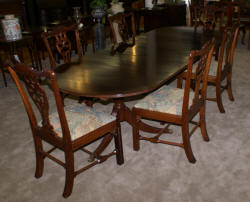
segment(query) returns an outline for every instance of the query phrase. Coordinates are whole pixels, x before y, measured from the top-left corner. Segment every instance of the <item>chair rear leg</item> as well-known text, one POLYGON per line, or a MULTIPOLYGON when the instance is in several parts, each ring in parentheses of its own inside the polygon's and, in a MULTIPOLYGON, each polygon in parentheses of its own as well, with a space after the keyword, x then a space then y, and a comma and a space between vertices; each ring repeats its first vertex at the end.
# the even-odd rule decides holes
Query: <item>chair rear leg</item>
POLYGON ((227 76, 227 88, 229 99, 232 101, 234 101, 234 99, 232 91, 232 82, 231 81, 232 73, 230 72, 227 76))
POLYGON ((133 123, 132 128, 133 126, 133 148, 136 152, 137 151, 140 149, 139 134, 139 130, 137 126, 137 125, 140 120, 140 119, 137 115, 136 117, 135 110, 132 110, 133 123))
POLYGON ((65 153, 65 159, 66 169, 65 167, 66 171, 65 184, 63 195, 64 198, 66 198, 70 196, 72 192, 73 188, 74 180, 74 158, 73 153, 72 151, 68 151, 66 152, 65 153))
POLYGON ((178 75, 177 82, 177 88, 182 88, 183 81, 183 77, 180 75, 179 77, 178 75))
POLYGON ((209 138, 206 127, 205 111, 205 105, 203 105, 200 110, 200 127, 202 136, 204 141, 209 141, 209 138))
POLYGON ((7 87, 7 81, 4 70, 2 69, 4 68, 1 68, 3 79, 5 87, 7 87))
POLYGON ((217 81, 216 86, 216 99, 217 105, 219 109, 219 110, 221 113, 225 113, 224 107, 222 102, 221 91, 220 81, 217 81))
POLYGON ((190 142, 189 131, 188 123, 184 123, 182 126, 182 134, 184 149, 186 155, 190 163, 195 163, 196 161, 196 160, 193 154, 190 142))
POLYGON ((115 141, 116 155, 117 164, 120 165, 122 165, 124 163, 123 148, 122 141, 121 130, 120 123, 121 122, 117 121, 117 125, 115 138, 114 139, 115 141))

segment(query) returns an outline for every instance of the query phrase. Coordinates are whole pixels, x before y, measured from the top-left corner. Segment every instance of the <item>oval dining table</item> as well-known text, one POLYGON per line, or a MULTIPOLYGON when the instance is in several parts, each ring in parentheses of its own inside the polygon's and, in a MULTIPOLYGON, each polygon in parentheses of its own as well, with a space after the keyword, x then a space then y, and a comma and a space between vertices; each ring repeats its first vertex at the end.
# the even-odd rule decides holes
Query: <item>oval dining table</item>
MULTIPOLYGON (((126 121, 132 125, 132 116, 131 111, 124 103, 124 98, 145 94, 155 90, 165 84, 186 69, 190 51, 194 49, 200 49, 204 43, 212 37, 213 33, 203 33, 202 29, 195 29, 192 27, 165 27, 153 30, 149 32, 141 34, 136 37, 136 41, 134 47, 129 47, 122 53, 118 53, 112 56, 110 54, 111 46, 92 54, 84 55, 79 62, 73 62, 62 67, 57 68, 56 73, 57 80, 60 92, 76 96, 81 96, 85 98, 98 98, 102 100, 114 99, 113 115, 115 113, 119 121, 126 121)), ((152 133, 158 133, 161 129, 149 126, 142 122, 139 126, 141 130, 152 133)))

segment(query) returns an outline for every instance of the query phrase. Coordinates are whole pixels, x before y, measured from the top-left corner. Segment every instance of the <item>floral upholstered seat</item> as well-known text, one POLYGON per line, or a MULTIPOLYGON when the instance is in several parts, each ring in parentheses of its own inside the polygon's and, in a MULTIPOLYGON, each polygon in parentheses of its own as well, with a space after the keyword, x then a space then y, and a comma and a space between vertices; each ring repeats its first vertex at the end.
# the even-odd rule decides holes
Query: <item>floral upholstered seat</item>
MULTIPOLYGON (((94 110, 94 109, 83 104, 74 104, 76 105, 71 105, 67 106, 64 108, 66 116, 71 135, 71 139, 74 140, 78 138, 107 124, 115 120, 117 118, 113 116, 112 115, 94 110)), ((62 137, 62 131, 58 114, 56 111, 49 116, 50 117, 50 121, 53 126, 55 131, 57 132, 60 137, 62 137)))
MULTIPOLYGON (((164 85, 164 86, 152 93, 148 95, 136 104, 134 107, 137 108, 160 112, 165 113, 180 115, 182 114, 182 109, 184 93, 184 89, 175 88, 167 85, 164 85)), ((194 93, 190 91, 189 102, 189 106, 191 106, 192 105, 194 93)))
POLYGON ((209 76, 215 76, 216 78, 218 66, 218 61, 215 61, 214 57, 212 60, 211 58, 211 62, 209 72, 209 76))
MULTIPOLYGON (((216 76, 217 75, 218 61, 217 61, 213 58, 212 57, 211 62, 209 70, 209 76, 216 76)), ((193 68, 192 71, 192 73, 195 73, 195 68, 193 68)), ((187 70, 184 71, 187 72, 187 70)))

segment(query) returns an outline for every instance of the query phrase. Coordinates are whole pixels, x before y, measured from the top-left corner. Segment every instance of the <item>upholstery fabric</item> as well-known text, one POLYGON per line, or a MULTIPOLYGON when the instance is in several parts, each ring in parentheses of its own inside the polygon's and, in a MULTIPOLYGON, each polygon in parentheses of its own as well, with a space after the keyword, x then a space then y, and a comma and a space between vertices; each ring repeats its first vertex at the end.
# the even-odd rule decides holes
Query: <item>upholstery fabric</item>
MULTIPOLYGON (((209 76, 216 76, 217 75, 218 61, 215 61, 214 57, 213 59, 212 57, 210 66, 209 71, 209 76)), ((192 73, 195 73, 196 69, 197 68, 193 68, 192 71, 192 73)), ((187 70, 184 71, 187 72, 187 70)))
POLYGON ((217 75, 218 61, 215 61, 214 57, 211 61, 211 63, 209 71, 209 76, 216 76, 217 75))
MULTIPOLYGON (((152 111, 156 111, 159 112, 172 114, 177 115, 181 115, 182 113, 182 109, 184 93, 184 89, 175 88, 167 85, 164 85, 164 86, 150 94, 145 97, 134 106, 136 108, 144 109, 152 111)), ((189 106, 191 106, 193 101, 192 100, 194 96, 194 92, 190 91, 189 102, 189 106)))
MULTIPOLYGON (((76 104, 72 105, 69 105, 64 108, 66 117, 70 131, 72 140, 74 140, 78 138, 103 126, 115 120, 117 118, 116 117, 106 113, 95 111, 94 109, 83 104, 76 104)), ((53 126, 55 131, 57 132, 60 137, 62 137, 62 131, 60 122, 59 117, 57 112, 53 112, 55 113, 50 114, 50 121, 53 126)))

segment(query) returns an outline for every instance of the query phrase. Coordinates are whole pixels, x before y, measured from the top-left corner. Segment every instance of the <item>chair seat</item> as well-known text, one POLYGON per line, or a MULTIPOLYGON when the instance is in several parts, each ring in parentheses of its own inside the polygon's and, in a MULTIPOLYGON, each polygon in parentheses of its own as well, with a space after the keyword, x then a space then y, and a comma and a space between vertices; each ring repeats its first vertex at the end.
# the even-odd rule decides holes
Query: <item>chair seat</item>
MULTIPOLYGON (((177 115, 181 115, 182 113, 183 98, 184 94, 184 89, 176 88, 166 85, 164 85, 164 86, 150 94, 145 97, 137 103, 134 107, 137 108, 160 112, 165 113, 167 113, 177 115)), ((194 96, 194 92, 190 92, 189 101, 189 106, 191 106, 193 101, 192 101, 194 96)))
MULTIPOLYGON (((71 105, 67 106, 64 108, 66 117, 71 135, 71 139, 74 140, 80 137, 101 127, 117 119, 116 118, 116 117, 106 113, 96 111, 96 110, 83 104, 74 104, 76 105, 71 105)), ((50 114, 49 119, 50 117, 50 121, 53 126, 55 131, 57 132, 60 137, 62 137, 62 131, 58 114, 57 112, 50 114)))

